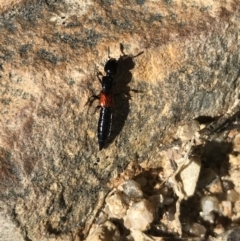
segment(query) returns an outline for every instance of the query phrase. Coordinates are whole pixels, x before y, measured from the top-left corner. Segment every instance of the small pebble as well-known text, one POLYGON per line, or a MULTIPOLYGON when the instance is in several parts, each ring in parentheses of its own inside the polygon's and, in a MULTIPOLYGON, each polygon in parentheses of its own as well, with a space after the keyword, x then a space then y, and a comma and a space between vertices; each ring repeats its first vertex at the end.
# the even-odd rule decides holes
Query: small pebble
POLYGON ((143 190, 142 192, 140 184, 133 180, 128 180, 126 181, 122 184, 123 192, 131 198, 142 198, 143 196, 143 190))
POLYGON ((232 201, 230 202, 235 202, 239 200, 239 195, 237 191, 233 189, 232 190, 228 190, 227 193, 227 200, 232 201))
POLYGON ((206 233, 206 228, 202 225, 198 223, 193 223, 189 229, 190 234, 191 234, 197 237, 204 238, 206 233))
POLYGON ((154 219, 154 208, 150 202, 144 199, 144 200, 132 204, 127 211, 127 215, 124 218, 124 223, 125 227, 129 229, 133 229, 143 231, 147 230, 154 219))
POLYGON ((213 211, 218 211, 219 207, 219 202, 217 198, 213 196, 206 196, 202 198, 201 203, 203 214, 204 215, 206 215, 213 211))
POLYGON ((221 211, 223 216, 225 216, 231 218, 232 216, 232 203, 229 201, 222 201, 221 204, 222 209, 221 211))
POLYGON ((209 191, 213 194, 218 194, 223 193, 222 183, 220 178, 217 177, 217 178, 213 180, 209 186, 209 191))
MULTIPOLYGON (((194 194, 200 171, 201 167, 201 161, 199 157, 191 157, 190 159, 190 163, 180 171, 179 175, 182 182, 182 188, 184 192, 185 196, 185 198, 192 196, 194 194)), ((174 189, 177 195, 178 195, 177 191, 176 184, 174 189)))

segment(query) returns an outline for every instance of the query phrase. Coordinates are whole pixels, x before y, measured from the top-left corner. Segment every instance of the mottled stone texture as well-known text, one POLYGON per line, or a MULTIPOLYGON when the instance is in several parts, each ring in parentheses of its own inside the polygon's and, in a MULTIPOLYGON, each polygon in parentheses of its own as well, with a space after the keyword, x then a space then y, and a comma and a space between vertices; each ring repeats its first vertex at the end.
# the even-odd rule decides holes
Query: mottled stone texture
POLYGON ((224 114, 234 102, 239 91, 240 51, 239 47, 240 13, 238 1, 182 1, 96 0, 59 0, 17 1, 0 2, 1 9, 0 24, 0 112, 0 198, 4 203, 7 213, 19 227, 25 240, 82 240, 88 229, 108 189, 107 184, 109 178, 123 171, 127 164, 132 161, 156 160, 161 167, 161 159, 158 153, 160 148, 173 140, 178 125, 199 116, 218 116, 224 114), (108 147, 99 153, 96 132, 99 113, 95 112, 96 102, 90 107, 85 105, 90 95, 99 93, 101 87, 96 77, 97 70, 103 71, 103 67, 108 57, 108 46, 112 57, 119 58, 119 67, 114 88, 116 94, 112 136, 108 147), (120 43, 123 44, 126 56, 120 58, 120 43), (131 58, 142 51, 145 53, 135 58, 131 58))

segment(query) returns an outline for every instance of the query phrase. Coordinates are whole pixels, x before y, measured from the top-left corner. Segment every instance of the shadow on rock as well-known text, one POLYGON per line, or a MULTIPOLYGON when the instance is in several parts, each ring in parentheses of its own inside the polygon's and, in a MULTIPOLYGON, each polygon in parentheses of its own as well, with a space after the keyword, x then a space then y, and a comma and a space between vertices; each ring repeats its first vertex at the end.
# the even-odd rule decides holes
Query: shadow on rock
POLYGON ((108 143, 106 143, 105 148, 107 148, 115 139, 121 132, 127 119, 129 112, 130 107, 129 105, 129 101, 131 98, 130 92, 134 92, 138 93, 143 91, 132 89, 131 90, 129 85, 132 79, 132 74, 130 70, 134 69, 135 64, 133 60, 136 57, 142 54, 144 52, 142 52, 135 56, 125 55, 125 54, 121 56, 118 60, 118 70, 117 74, 114 79, 115 79, 114 88, 113 86, 114 98, 114 105, 113 116, 112 129, 110 137, 108 141, 108 143))

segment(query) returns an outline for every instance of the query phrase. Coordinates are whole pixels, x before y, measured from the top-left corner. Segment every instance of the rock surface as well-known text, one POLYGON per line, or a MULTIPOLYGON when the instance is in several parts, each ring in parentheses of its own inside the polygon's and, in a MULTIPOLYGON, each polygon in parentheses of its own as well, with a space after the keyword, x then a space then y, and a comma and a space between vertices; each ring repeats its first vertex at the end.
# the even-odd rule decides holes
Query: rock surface
MULTIPOLYGON (((166 165, 158 151, 174 140, 178 126, 198 117, 214 117, 222 115, 233 105, 239 92, 240 49, 239 44, 239 6, 237 1, 228 1, 222 2, 198 0, 193 2, 172 1, 106 0, 100 1, 66 0, 54 1, 50 0, 30 1, 0 1, 1 16, 0 21, 1 34, 0 41, 0 122, 0 198, 10 217, 19 227, 25 240, 83 240, 89 231, 91 225, 109 190, 108 181, 122 172, 130 162, 142 162, 147 160, 159 167, 166 165), (119 60, 119 68, 115 80, 114 92, 116 92, 112 133, 108 146, 99 153, 96 134, 99 113, 94 113, 96 102, 91 108, 85 105, 90 96, 99 93, 101 87, 96 77, 97 70, 103 71, 104 64, 108 58, 108 46, 110 50, 110 56, 119 60), (120 57, 119 43, 123 44, 125 56, 120 57), (134 58, 141 51, 145 52, 134 58)), ((17 235, 14 240, 20 240, 17 235)))

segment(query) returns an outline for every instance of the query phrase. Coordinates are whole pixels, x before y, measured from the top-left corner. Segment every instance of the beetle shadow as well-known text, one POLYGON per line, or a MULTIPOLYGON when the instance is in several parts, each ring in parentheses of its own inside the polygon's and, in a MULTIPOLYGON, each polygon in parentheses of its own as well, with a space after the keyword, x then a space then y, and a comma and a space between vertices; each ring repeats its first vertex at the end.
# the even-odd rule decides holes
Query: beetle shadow
POLYGON ((113 88, 114 96, 114 105, 112 125, 111 134, 109 138, 107 143, 105 144, 105 148, 107 148, 110 144, 114 142, 115 138, 119 135, 123 128, 128 116, 130 108, 129 101, 131 98, 130 92, 134 92, 138 93, 143 91, 133 90, 135 89, 130 89, 129 83, 131 82, 132 78, 132 73, 129 71, 135 68, 135 64, 133 60, 136 56, 137 57, 143 53, 144 52, 141 52, 135 56, 132 56, 124 54, 123 50, 121 50, 123 54, 123 55, 119 57, 118 62, 118 71, 114 79, 114 84, 113 88))

